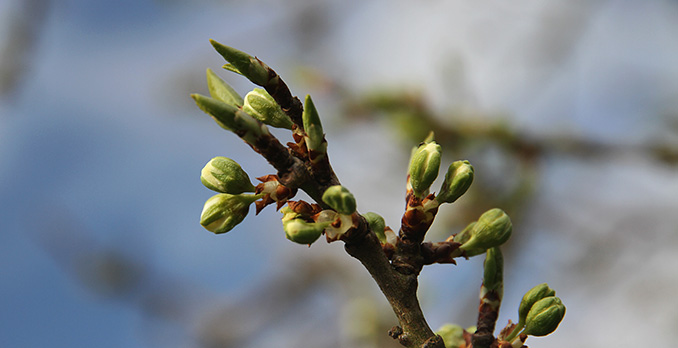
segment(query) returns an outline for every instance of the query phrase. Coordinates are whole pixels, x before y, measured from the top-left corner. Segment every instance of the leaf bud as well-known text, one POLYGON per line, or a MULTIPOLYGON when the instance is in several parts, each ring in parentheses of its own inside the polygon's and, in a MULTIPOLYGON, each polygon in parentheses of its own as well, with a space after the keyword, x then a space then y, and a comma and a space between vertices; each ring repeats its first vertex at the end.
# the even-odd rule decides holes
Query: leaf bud
POLYGON ((208 87, 211 97, 233 106, 239 107, 243 105, 243 98, 229 85, 224 81, 215 73, 211 69, 207 69, 207 79, 208 87))
POLYGON ((521 326, 525 323, 528 313, 534 304, 538 301, 544 298, 549 297, 555 296, 555 290, 551 289, 545 282, 534 287, 527 292, 523 297, 519 306, 519 326, 521 326))
POLYGON ((379 240, 382 244, 386 243, 386 237, 384 232, 386 227, 384 218, 378 214, 373 212, 369 212, 362 215, 366 220, 370 228, 376 235, 379 240))
POLYGON ((329 225, 329 223, 322 223, 308 222, 298 218, 283 222, 283 227, 285 232, 286 238, 294 242, 301 244, 311 244, 317 240, 321 235, 325 227, 329 225))
POLYGON ((445 347, 446 348, 457 348, 461 346, 466 343, 464 336, 464 330, 461 326, 452 324, 443 324, 435 333, 442 337, 445 347))
POLYGON ((487 250, 484 265, 483 288, 489 290, 496 291, 500 298, 503 294, 503 257, 501 251, 498 247, 494 247, 487 250))
POLYGON ((195 101, 197 105, 201 110, 209 115, 223 128, 235 133, 248 143, 254 145, 257 138, 264 134, 270 134, 266 126, 251 116, 240 109, 216 99, 198 94, 192 94, 191 96, 195 101))
POLYGON ((441 159, 441 146, 433 141, 422 144, 413 152, 408 171, 409 176, 408 185, 413 191, 415 196, 421 198, 427 195, 430 187, 437 177, 439 170, 441 159))
POLYGON ((289 117, 283 111, 279 105, 267 91, 261 88, 255 88, 246 95, 242 109, 247 113, 263 123, 274 127, 281 128, 292 129, 293 123, 289 117))
POLYGON ((348 215, 353 214, 356 210, 356 201, 353 195, 344 187, 340 185, 330 186, 323 194, 322 197, 322 201, 340 214, 344 215, 348 215))
POLYGON ((246 192, 254 192, 255 188, 252 184, 247 174, 237 162, 225 157, 215 157, 208 162, 201 171, 201 182, 209 189, 219 192, 233 194, 238 194, 246 192))
POLYGON ((469 232, 471 237, 459 247, 466 252, 467 256, 474 256, 482 253, 490 248, 500 246, 508 240, 512 231, 512 224, 510 219, 506 213, 500 209, 494 208, 482 214, 481 216, 469 232))
POLYGON ((217 234, 228 232, 241 222, 242 222, 248 213, 250 204, 259 198, 259 195, 252 195, 246 194, 234 195, 225 193, 221 193, 213 196, 207 200, 201 213, 200 224, 208 230, 217 234))
POLYGON ((466 160, 460 160, 452 163, 449 167, 445 176, 445 178, 440 191, 436 197, 436 200, 440 203, 451 203, 455 201, 467 191, 473 181, 474 175, 474 167, 466 160))
POLYGON ((231 47, 222 44, 213 40, 209 40, 215 49, 225 60, 229 62, 231 66, 230 70, 240 73, 254 83, 261 86, 265 86, 269 79, 269 67, 258 59, 246 53, 231 47))
POLYGON ((553 332, 562 320, 565 314, 566 309, 559 297, 552 296, 543 298, 535 303, 534 304, 529 311, 526 320, 524 333, 528 335, 537 336, 544 336, 553 332))
POLYGON ((303 126, 306 135, 305 138, 306 145, 309 151, 309 154, 312 160, 320 157, 326 153, 327 144, 324 138, 324 134, 320 118, 317 110, 315 107, 310 95, 307 95, 304 104, 304 109, 302 115, 303 126))

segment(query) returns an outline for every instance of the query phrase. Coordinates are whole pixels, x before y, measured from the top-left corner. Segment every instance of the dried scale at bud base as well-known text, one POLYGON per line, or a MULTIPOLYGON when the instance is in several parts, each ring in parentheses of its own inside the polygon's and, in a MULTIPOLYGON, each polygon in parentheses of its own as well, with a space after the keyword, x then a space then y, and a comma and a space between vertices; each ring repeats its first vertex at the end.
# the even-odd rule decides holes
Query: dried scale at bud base
POLYGON ((199 108, 214 119, 219 126, 235 134, 270 163, 277 172, 256 177, 261 182, 255 186, 250 182, 249 175, 234 161, 225 157, 215 157, 201 170, 201 180, 207 188, 219 192, 206 201, 199 221, 206 229, 215 233, 227 233, 245 219, 253 202, 258 215, 266 206, 275 204, 275 209, 280 211, 284 237, 293 242, 309 246, 325 235, 326 242, 343 241, 348 254, 359 260, 373 278, 392 307, 398 323, 388 334, 407 348, 460 348, 521 347, 529 336, 543 336, 555 330, 565 314, 565 307, 546 284, 539 285, 525 295, 520 306, 518 324, 508 324, 495 338, 494 330, 503 296, 503 258, 500 248, 511 236, 513 226, 507 214, 498 208, 488 210, 464 229, 442 241, 431 242, 423 240, 443 205, 456 203, 470 188, 474 175, 474 167, 466 160, 455 161, 449 165, 439 192, 431 192, 431 186, 438 176, 442 160, 442 147, 435 142, 433 132, 412 150, 406 177, 405 208, 397 232, 387 226, 383 217, 373 212, 361 214, 354 195, 340 183, 329 162, 326 139, 318 111, 309 94, 305 97, 304 104, 292 94, 279 75, 259 59, 241 51, 211 40, 212 45, 227 62, 224 69, 240 74, 262 88, 256 88, 242 97, 213 71, 207 69, 207 84, 211 96, 191 95, 199 108), (446 324, 435 334, 426 321, 417 297, 418 276, 423 266, 435 263, 457 264, 456 260, 485 254, 483 280, 480 286, 480 302, 476 327, 464 329, 458 325, 446 324), (290 130, 294 141, 284 145, 269 131, 268 126, 290 130), (313 201, 293 200, 298 190, 305 191, 313 201))

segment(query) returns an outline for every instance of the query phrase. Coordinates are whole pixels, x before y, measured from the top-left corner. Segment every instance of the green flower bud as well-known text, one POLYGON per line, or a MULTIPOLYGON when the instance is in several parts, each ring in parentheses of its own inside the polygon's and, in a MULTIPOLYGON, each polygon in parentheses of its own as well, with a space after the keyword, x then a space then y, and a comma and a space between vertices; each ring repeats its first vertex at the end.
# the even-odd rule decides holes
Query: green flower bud
POLYGON ((512 231, 512 224, 510 219, 507 214, 500 209, 494 208, 482 214, 479 219, 470 231, 471 237, 464 243, 459 248, 467 252, 467 256, 474 256, 482 253, 490 248, 500 246, 508 240, 512 231))
POLYGON ((366 220, 371 230, 374 232, 381 243, 386 243, 386 237, 384 231, 386 227, 384 218, 376 213, 372 212, 369 212, 362 215, 366 220))
POLYGON ((354 196, 344 187, 340 185, 336 185, 328 188, 323 194, 322 199, 324 203, 325 203, 340 214, 347 215, 353 214, 356 210, 356 202, 354 196))
POLYGON ((230 70, 241 74, 257 85, 264 86, 266 85, 269 79, 269 70, 268 66, 256 58, 251 56, 248 54, 234 48, 224 45, 213 40, 209 40, 216 50, 224 59, 230 63, 230 67, 224 67, 230 70))
POLYGON ((311 244, 317 240, 321 235, 325 227, 329 226, 329 223, 315 223, 307 222, 301 219, 293 219, 285 222, 283 225, 287 239, 300 244, 311 244))
POLYGON ((457 348, 466 343, 463 336, 464 330, 461 326, 452 324, 443 324, 435 333, 440 336, 441 336, 445 345, 445 348, 457 348))
POLYGON ((409 167, 409 185, 413 191, 416 197, 421 198, 427 195, 430 187, 438 175, 441 158, 441 146, 433 141, 421 145, 413 152, 409 167))
POLYGON ((216 99, 198 94, 192 94, 191 96, 195 101, 198 107, 203 111, 208 114, 223 128, 236 133, 244 140, 250 144, 254 144, 257 138, 265 134, 269 134, 268 129, 264 125, 254 118, 238 108, 216 99))
POLYGON ((218 100, 230 105, 234 106, 239 107, 243 105, 243 98, 230 86, 225 82, 210 69, 207 69, 207 79, 208 87, 211 97, 218 100))
POLYGON ((246 172, 240 166, 237 162, 225 157, 215 157, 205 165, 201 172, 201 182, 209 189, 219 192, 233 194, 238 194, 246 192, 254 192, 255 188, 252 184, 246 172))
POLYGON ((467 191, 473 181, 474 175, 474 167, 467 161, 465 160, 456 161, 451 164, 448 169, 440 191, 436 198, 439 203, 451 203, 455 201, 467 191))
POLYGON ((306 145, 310 153, 311 152, 315 152, 312 157, 316 158, 325 154, 327 145, 325 140, 320 118, 317 110, 309 94, 305 97, 304 109, 302 116, 303 126, 306 134, 305 139, 306 145))
POLYGON ((555 290, 551 289, 545 282, 534 287, 527 292, 523 297, 520 304, 519 309, 519 326, 521 326, 525 323, 528 313, 534 304, 538 301, 544 298, 549 297, 555 296, 555 290))
POLYGON ((285 114, 281 108, 269 93, 265 90, 261 88, 256 88, 245 96, 244 104, 242 109, 247 113, 263 123, 274 127, 281 128, 292 129, 293 123, 289 117, 285 114))
POLYGON ((553 296, 549 297, 543 298, 535 303, 531 308, 528 313, 526 320, 524 333, 528 335, 537 336, 544 336, 553 332, 562 320, 565 314, 566 309, 561 300, 558 297, 553 296))
POLYGON ((213 196, 206 201, 201 215, 200 224, 208 230, 217 234, 228 232, 241 222, 242 222, 248 213, 250 204, 259 198, 259 195, 248 195, 244 194, 236 195, 221 193, 213 196))

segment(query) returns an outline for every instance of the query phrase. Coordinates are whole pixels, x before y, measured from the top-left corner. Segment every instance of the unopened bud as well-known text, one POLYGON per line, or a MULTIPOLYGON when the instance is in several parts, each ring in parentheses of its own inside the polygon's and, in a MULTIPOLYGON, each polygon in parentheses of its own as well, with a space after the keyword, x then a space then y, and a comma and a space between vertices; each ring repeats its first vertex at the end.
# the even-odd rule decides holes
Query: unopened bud
POLYGON ((386 227, 384 218, 378 214, 373 212, 369 212, 362 215, 366 220, 370 228, 376 235, 379 240, 382 244, 386 243, 386 237, 384 231, 386 227))
POLYGON ((223 128, 229 130, 238 134, 242 139, 251 144, 255 143, 257 138, 265 134, 269 134, 268 130, 265 125, 243 111, 236 107, 228 104, 216 99, 198 94, 192 94, 191 96, 195 101, 197 105, 201 110, 209 115, 223 128))
POLYGON ((498 247, 487 249, 484 265, 484 271, 483 286, 485 289, 495 291, 501 299, 503 292, 503 257, 501 251, 498 247))
POLYGON ((474 168, 468 161, 464 160, 456 161, 451 164, 448 169, 440 191, 436 197, 436 200, 440 203, 451 203, 455 201, 467 191, 473 181, 474 175, 474 168))
POLYGON ((237 162, 225 157, 215 157, 205 165, 201 172, 201 182, 209 189, 219 192, 233 194, 238 194, 246 192, 254 192, 255 188, 252 184, 247 174, 237 162))
POLYGON ((555 290, 551 289, 545 282, 534 287, 527 292, 523 297, 519 306, 519 325, 524 324, 526 320, 528 313, 535 303, 543 298, 555 296, 555 290))
POLYGON ((260 197, 257 195, 249 195, 245 194, 235 195, 223 193, 212 196, 206 201, 201 216, 200 222, 203 227, 210 231, 218 234, 228 232, 241 222, 242 222, 248 213, 250 204, 260 197))
POLYGON ((301 219, 292 219, 283 223, 283 225, 287 239, 300 244, 311 244, 317 240, 321 235, 325 227, 329 225, 329 223, 319 223, 307 222, 301 219))
POLYGON ((552 296, 541 299, 533 305, 528 313, 526 320, 524 333, 528 335, 537 336, 544 336, 553 332, 562 320, 565 314, 566 309, 561 300, 558 297, 552 296))
POLYGON ((437 177, 439 170, 441 158, 441 146, 433 141, 421 145, 413 152, 409 167, 409 185, 413 191, 416 197, 421 198, 427 195, 430 187, 437 177))
POLYGON ((512 231, 512 224, 510 219, 506 213, 500 209, 495 208, 483 213, 476 223, 469 232, 471 237, 459 247, 466 252, 467 256, 474 256, 482 253, 490 248, 500 246, 508 240, 512 231))
POLYGON ((311 155, 311 159, 320 158, 326 153, 327 144, 324 138, 324 134, 319 115, 309 94, 305 97, 304 109, 302 115, 303 126, 306 134, 305 139, 306 145, 309 151, 309 155, 311 155))
POLYGON ((464 330, 461 326, 452 324, 443 324, 435 333, 442 337, 445 347, 446 348, 457 348, 461 346, 466 343, 464 336, 464 330))
POLYGON ((243 105, 243 98, 229 85, 218 76, 210 69, 207 69, 207 79, 208 87, 211 97, 233 106, 239 107, 243 105))
POLYGON ((209 40, 216 50, 224 59, 230 63, 230 67, 224 67, 239 73, 247 78, 252 82, 261 86, 265 86, 269 79, 269 70, 268 66, 254 57, 246 53, 231 47, 224 45, 213 40, 209 40))
POLYGON ((323 194, 322 201, 340 214, 344 215, 348 215, 353 214, 356 210, 356 201, 353 195, 344 187, 340 185, 330 186, 323 194))
POLYGON ((269 93, 265 90, 261 88, 256 88, 245 96, 243 108, 241 109, 263 123, 274 127, 281 128, 292 129, 293 123, 289 117, 285 114, 281 108, 269 93))

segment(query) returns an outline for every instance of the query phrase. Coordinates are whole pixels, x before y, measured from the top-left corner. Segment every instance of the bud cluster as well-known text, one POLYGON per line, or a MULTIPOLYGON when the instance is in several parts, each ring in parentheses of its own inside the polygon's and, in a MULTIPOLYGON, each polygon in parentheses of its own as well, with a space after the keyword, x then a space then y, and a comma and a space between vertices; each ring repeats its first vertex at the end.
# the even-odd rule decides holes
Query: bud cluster
POLYGON ((511 330, 507 330, 508 334, 504 337, 499 337, 509 342, 513 342, 517 340, 521 340, 521 336, 529 335, 532 336, 544 336, 554 332, 565 315, 566 309, 560 298, 555 296, 555 290, 551 289, 545 282, 534 287, 525 294, 522 299, 518 311, 519 317, 519 321, 511 330))
MULTIPOLYGON (((461 231, 440 242, 424 242, 424 238, 442 204, 455 202, 468 190, 474 179, 474 167, 466 160, 453 161, 448 167, 439 192, 431 193, 431 186, 438 177, 442 160, 442 147, 434 141, 433 133, 412 150, 407 173, 406 207, 398 234, 388 227, 383 217, 372 212, 359 215, 355 196, 339 182, 329 163, 326 139, 318 112, 310 96, 305 97, 303 108, 298 98, 292 96, 284 83, 275 72, 257 58, 212 40, 212 45, 229 63, 224 68, 242 75, 263 88, 255 88, 243 97, 211 70, 207 69, 207 82, 210 96, 195 94, 191 95, 200 109, 212 117, 219 126, 236 134, 273 165, 284 180, 276 175, 257 177, 260 183, 255 186, 239 164, 227 157, 214 157, 201 170, 201 183, 217 193, 206 201, 201 214, 200 224, 213 233, 226 233, 243 221, 254 202, 257 215, 267 206, 273 204, 282 214, 282 223, 286 238, 296 243, 310 245, 324 234, 328 242, 343 240, 347 242, 347 252, 364 262, 373 256, 361 259, 365 252, 383 252, 388 261, 381 254, 367 262, 391 262, 368 270, 390 270, 403 276, 418 275, 424 265, 435 263, 456 263, 455 258, 486 254, 477 327, 465 329, 448 323, 438 331, 446 347, 521 347, 528 335, 539 336, 547 335, 555 330, 565 314, 565 305, 546 284, 540 284, 524 295, 519 310, 519 321, 515 325, 510 322, 493 343, 493 332, 503 295, 503 257, 499 247, 511 237, 512 221, 503 210, 496 208, 487 211, 461 231), (283 146, 269 130, 268 126, 291 130, 294 142, 283 146), (299 187, 317 202, 293 201, 299 187), (375 234, 363 240, 366 232, 375 234), (379 240, 381 250, 374 239, 374 235, 379 240), (351 253, 366 246, 360 253, 351 253)), ((382 290, 391 292, 391 297, 399 297, 411 288, 401 289, 399 282, 389 283, 394 277, 388 277, 382 290)))

